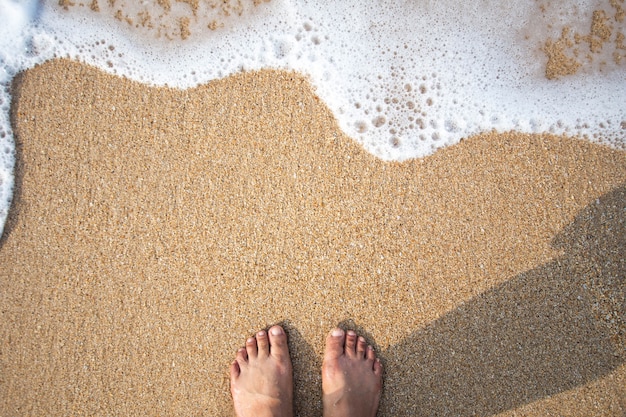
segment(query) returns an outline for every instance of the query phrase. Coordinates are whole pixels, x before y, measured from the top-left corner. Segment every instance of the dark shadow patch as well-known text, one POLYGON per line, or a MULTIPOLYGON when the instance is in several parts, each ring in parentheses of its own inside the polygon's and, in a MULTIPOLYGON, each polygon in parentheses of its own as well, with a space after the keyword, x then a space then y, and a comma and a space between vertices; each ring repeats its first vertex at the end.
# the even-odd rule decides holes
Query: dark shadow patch
POLYGON ((538 268, 527 271, 465 303, 424 328, 417 331, 386 351, 386 387, 381 406, 381 415, 424 416, 455 416, 494 415, 589 383, 610 373, 625 362, 623 328, 602 321, 602 296, 617 301, 622 321, 626 315, 623 297, 626 267, 626 189, 623 185, 585 208, 567 228, 554 239, 554 246, 564 250, 564 255, 538 268))

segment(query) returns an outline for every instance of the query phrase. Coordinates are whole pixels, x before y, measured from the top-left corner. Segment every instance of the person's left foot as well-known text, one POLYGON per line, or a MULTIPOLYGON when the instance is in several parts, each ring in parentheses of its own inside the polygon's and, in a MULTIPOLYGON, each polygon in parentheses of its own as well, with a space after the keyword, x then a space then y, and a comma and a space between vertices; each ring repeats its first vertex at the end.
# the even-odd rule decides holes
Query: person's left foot
POLYGON ((269 329, 269 332, 261 331, 247 340, 245 348, 240 348, 230 368, 231 392, 234 404, 235 412, 238 417, 253 416, 263 417, 268 416, 293 416, 293 388, 292 365, 288 348, 286 335, 282 327, 276 325, 269 329))

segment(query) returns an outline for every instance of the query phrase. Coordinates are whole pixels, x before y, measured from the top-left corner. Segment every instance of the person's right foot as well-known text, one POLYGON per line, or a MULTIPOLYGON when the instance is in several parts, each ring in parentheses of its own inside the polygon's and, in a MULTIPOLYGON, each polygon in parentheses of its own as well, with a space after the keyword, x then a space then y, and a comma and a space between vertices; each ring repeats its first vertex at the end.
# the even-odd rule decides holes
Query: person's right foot
POLYGON ((372 347, 368 345, 363 337, 357 337, 356 332, 349 330, 346 334, 343 330, 336 328, 327 337, 322 369, 323 409, 325 417, 374 417, 377 411, 382 389, 382 366, 372 347))

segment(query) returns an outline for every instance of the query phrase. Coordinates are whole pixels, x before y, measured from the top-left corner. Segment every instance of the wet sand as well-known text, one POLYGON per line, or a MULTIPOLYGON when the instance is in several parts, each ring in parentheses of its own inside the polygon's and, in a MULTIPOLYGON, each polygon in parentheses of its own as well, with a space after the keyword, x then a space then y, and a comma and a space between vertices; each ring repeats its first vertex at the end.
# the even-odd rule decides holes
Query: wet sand
POLYGON ((243 73, 186 91, 151 88, 68 61, 57 59, 16 78, 12 120, 17 142, 16 193, 0 246, 0 415, 232 415, 227 370, 237 348, 256 330, 280 322, 288 330, 295 370, 297 415, 321 415, 320 363, 326 332, 335 325, 363 329, 383 360, 386 370, 380 416, 515 415, 623 416, 626 411, 626 307, 624 303, 626 267, 626 152, 572 138, 512 133, 478 135, 421 160, 392 164, 376 159, 340 131, 333 117, 301 75, 285 72, 243 73))

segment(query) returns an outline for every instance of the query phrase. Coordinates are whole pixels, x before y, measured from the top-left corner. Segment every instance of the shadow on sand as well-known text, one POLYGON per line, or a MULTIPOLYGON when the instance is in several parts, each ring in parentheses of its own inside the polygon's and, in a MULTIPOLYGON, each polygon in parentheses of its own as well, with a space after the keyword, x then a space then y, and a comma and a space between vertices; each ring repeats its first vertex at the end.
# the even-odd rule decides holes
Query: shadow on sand
POLYGON ((621 186, 597 200, 579 213, 575 220, 553 240, 553 246, 563 251, 563 255, 551 262, 517 276, 497 287, 470 300, 384 352, 386 369, 384 394, 379 415, 410 416, 490 416, 586 384, 608 374, 625 361, 624 330, 626 307, 624 300, 626 269, 626 186, 621 186), (612 322, 603 320, 607 310, 613 313, 612 322))

